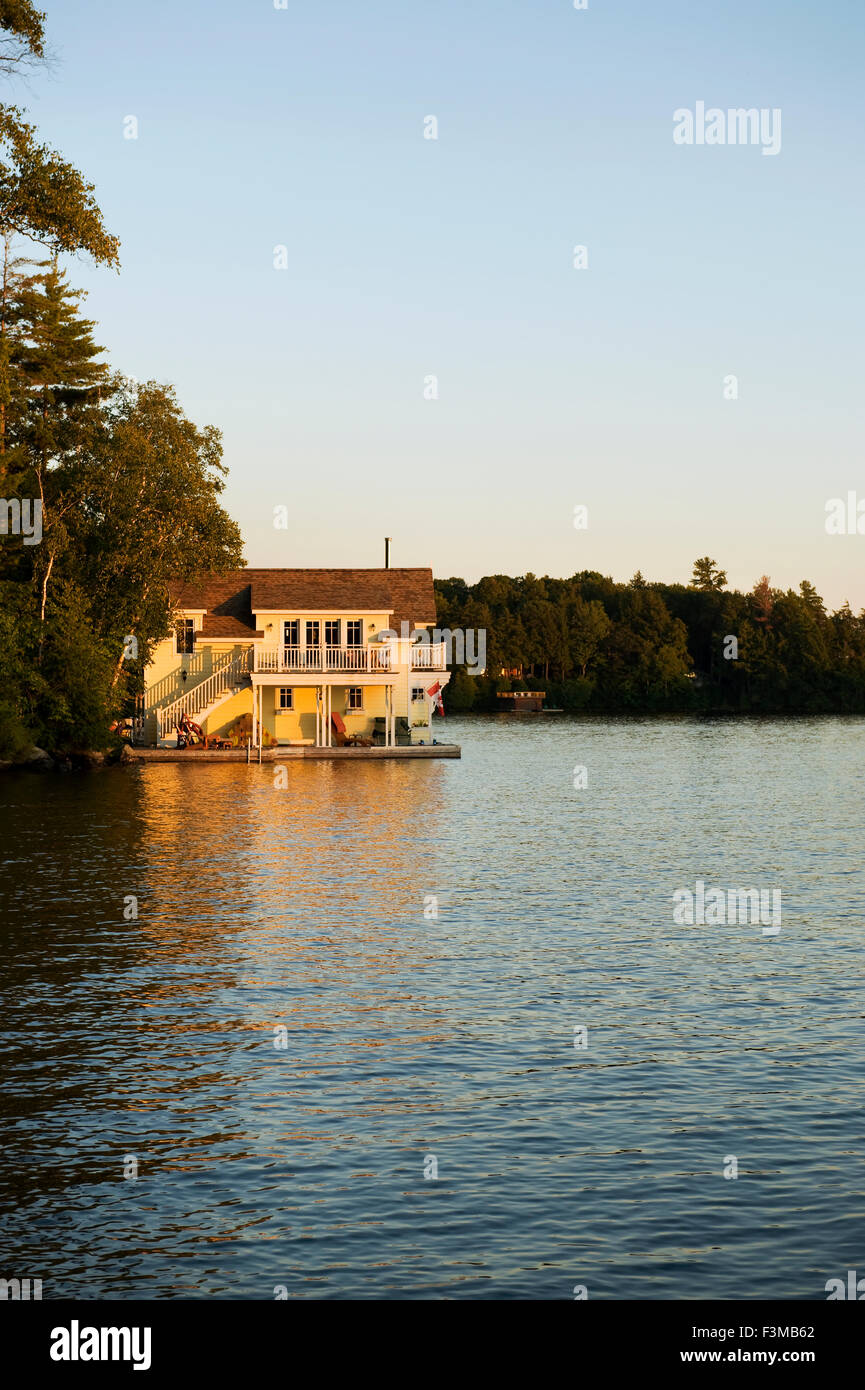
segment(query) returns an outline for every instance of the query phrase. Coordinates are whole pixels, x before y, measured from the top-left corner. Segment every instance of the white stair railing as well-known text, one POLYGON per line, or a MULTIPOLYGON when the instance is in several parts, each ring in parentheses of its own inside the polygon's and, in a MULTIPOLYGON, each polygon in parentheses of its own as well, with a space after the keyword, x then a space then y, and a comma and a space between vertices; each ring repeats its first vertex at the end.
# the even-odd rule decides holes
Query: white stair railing
POLYGON ((200 652, 186 656, 185 661, 179 665, 161 680, 146 691, 147 710, 151 711, 163 701, 179 698, 176 693, 181 687, 182 678, 181 671, 186 670, 187 678, 198 677, 205 669, 205 655, 200 652))
POLYGON ((155 714, 161 700, 166 700, 163 709, 169 710, 188 694, 192 694, 211 676, 230 664, 236 657, 235 652, 229 652, 221 657, 211 658, 208 666, 203 655, 190 658, 190 664, 187 670, 187 682, 182 683, 181 668, 179 667, 161 682, 145 691, 145 714, 155 714), (168 681, 173 682, 169 688, 168 681), (194 676, 198 679, 189 679, 194 676))
POLYGON ((186 692, 171 704, 157 711, 158 736, 161 740, 175 725, 182 714, 201 713, 215 700, 238 684, 249 671, 249 653, 245 652, 238 656, 229 658, 205 680, 186 692))

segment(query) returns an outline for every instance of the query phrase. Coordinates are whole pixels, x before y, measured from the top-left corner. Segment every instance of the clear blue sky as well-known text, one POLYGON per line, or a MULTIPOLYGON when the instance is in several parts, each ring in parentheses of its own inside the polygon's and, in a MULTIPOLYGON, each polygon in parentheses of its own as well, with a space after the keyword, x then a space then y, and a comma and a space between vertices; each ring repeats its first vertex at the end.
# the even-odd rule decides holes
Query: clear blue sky
POLYGON ((144 4, 43 2, 55 63, 15 89, 45 136, 93 180, 110 229, 122 238, 122 274, 73 266, 116 368, 175 383, 189 415, 222 428, 231 476, 224 502, 241 525, 252 565, 380 565, 383 535, 394 536, 393 561, 475 579, 485 572, 570 574, 579 569, 687 581, 694 556, 712 554, 742 588, 765 572, 782 588, 809 577, 831 605, 865 606, 865 536, 826 536, 824 502, 853 488, 864 499, 862 295, 865 8, 860 0, 591 0, 585 12, 568 0, 321 0, 274 9, 273 0, 149 0, 144 4), (782 152, 772 159, 753 147, 674 146, 673 110, 708 105, 782 108, 782 152), (274 505, 291 506, 289 530, 273 529, 274 505), (576 503, 589 505, 589 530, 573 529, 576 503), (588 246, 589 269, 573 270, 574 245, 588 246), (288 246, 289 270, 273 269, 275 245, 288 246), (439 377, 439 400, 423 399, 426 375, 439 377), (424 116, 437 116, 439 140, 423 139, 424 116), (723 399, 726 375, 738 376, 739 400, 723 399), (139 139, 123 139, 125 116, 138 117, 139 139))

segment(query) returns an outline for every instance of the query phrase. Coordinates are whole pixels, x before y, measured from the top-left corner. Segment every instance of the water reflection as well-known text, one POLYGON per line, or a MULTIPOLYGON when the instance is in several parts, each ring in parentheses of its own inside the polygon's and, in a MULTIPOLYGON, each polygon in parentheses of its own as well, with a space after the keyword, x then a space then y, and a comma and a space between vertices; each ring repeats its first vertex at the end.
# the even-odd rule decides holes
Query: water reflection
POLYGON ((577 1279, 605 1297, 820 1297, 826 1278, 857 1263, 865 1208, 858 1162, 862 1104, 859 960, 862 908, 861 720, 739 722, 525 720, 464 721, 462 763, 287 763, 282 787, 270 766, 169 764, 69 778, 17 777, 0 782, 4 1159, 0 1174, 5 1243, 25 1271, 45 1277, 44 1295, 271 1297, 277 1282, 293 1295, 567 1297, 577 1279), (740 884, 769 874, 784 889, 784 930, 775 941, 744 929, 710 933, 672 926, 671 894, 697 879, 740 884), (739 1153, 742 1176, 736 1184, 718 1176, 725 1153, 739 1153), (590 767, 589 789, 573 790, 574 764, 590 767), (574 1025, 589 1027, 590 1048, 574 1051, 574 1025), (124 1158, 137 1157, 138 1181, 123 1180, 124 1158), (428 1154, 437 1158, 439 1179, 423 1179, 428 1154))

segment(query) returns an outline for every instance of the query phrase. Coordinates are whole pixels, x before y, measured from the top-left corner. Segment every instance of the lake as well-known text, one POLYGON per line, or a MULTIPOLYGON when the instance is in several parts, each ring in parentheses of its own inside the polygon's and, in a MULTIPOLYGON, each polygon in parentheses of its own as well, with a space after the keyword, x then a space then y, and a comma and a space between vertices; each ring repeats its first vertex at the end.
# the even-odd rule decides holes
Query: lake
POLYGON ((439 736, 463 744, 462 761, 288 762, 286 787, 275 787, 273 765, 138 765, 73 775, 8 774, 0 779, 2 970, 2 1276, 41 1277, 48 1298, 573 1298, 575 1288, 593 1299, 825 1299, 825 1281, 865 1267, 862 932, 865 915, 865 720, 615 720, 526 715, 448 718, 439 736), (675 922, 674 894, 712 888, 781 891, 780 930, 768 933, 759 921, 675 922))

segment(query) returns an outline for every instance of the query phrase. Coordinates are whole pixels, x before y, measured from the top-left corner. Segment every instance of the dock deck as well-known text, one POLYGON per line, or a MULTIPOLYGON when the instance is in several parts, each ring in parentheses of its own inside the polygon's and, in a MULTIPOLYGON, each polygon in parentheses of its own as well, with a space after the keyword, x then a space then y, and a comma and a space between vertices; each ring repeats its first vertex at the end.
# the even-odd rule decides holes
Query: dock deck
POLYGON ((126 761, 149 762, 177 762, 194 763, 205 762, 278 763, 293 759, 330 760, 352 760, 461 758, 461 746, 454 744, 421 745, 356 747, 283 746, 248 750, 244 748, 222 750, 130 747, 126 756, 126 761))

